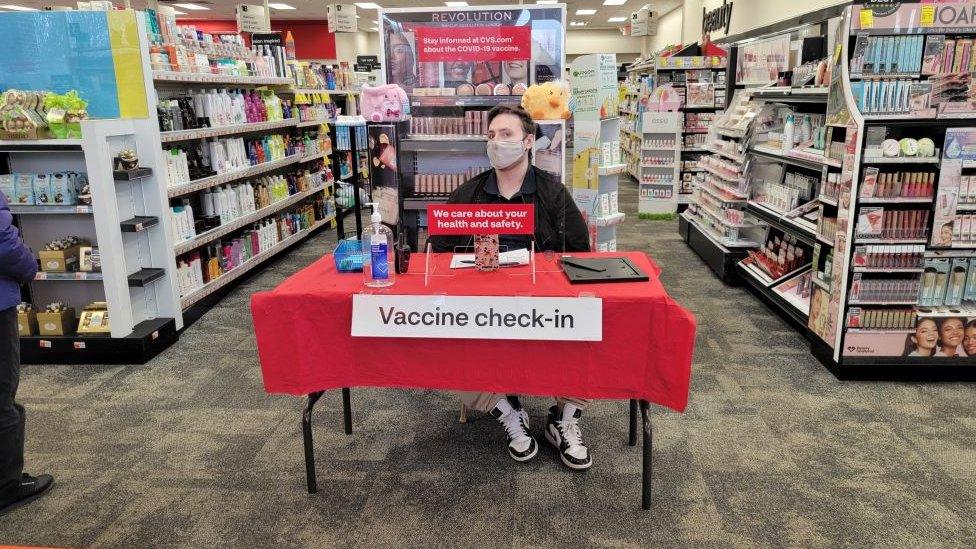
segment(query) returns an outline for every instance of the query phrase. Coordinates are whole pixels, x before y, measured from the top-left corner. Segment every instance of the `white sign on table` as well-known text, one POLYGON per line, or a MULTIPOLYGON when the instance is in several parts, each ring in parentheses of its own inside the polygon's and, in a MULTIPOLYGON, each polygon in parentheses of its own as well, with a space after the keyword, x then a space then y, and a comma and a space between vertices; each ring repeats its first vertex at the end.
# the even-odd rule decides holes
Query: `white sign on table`
POLYGON ((352 337, 387 337, 412 338, 542 340, 577 341, 602 341, 602 298, 466 296, 354 294, 351 333, 352 337))

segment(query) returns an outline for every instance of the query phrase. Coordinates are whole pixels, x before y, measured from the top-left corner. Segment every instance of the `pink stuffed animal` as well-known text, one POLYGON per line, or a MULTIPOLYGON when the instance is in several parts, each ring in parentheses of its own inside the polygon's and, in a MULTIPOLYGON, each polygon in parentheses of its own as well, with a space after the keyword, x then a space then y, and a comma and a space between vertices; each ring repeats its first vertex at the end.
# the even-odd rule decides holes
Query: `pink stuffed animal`
POLYGON ((403 106, 408 100, 405 92, 398 84, 388 84, 375 87, 364 85, 362 89, 362 98, 361 103, 363 116, 368 120, 375 122, 400 121, 403 115, 403 106))

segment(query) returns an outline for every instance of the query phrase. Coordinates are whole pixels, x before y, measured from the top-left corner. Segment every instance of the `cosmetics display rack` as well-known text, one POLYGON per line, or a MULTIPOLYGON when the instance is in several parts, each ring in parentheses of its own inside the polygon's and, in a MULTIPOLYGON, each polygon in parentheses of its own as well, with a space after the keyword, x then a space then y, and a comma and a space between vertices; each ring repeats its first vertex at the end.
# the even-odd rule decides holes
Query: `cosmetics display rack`
POLYGON ((221 35, 221 43, 196 41, 198 34, 190 27, 178 26, 167 10, 148 10, 139 18, 144 71, 147 77, 147 101, 158 108, 153 130, 166 152, 161 181, 170 207, 167 216, 174 234, 168 248, 177 265, 179 304, 192 317, 198 317, 229 290, 231 284, 283 250, 335 221, 335 178, 334 123, 338 112, 333 98, 345 98, 345 113, 356 113, 357 91, 327 89, 323 86, 309 87, 306 73, 299 78, 296 62, 287 60, 283 46, 260 46, 249 49, 234 35, 221 35), (215 58, 233 64, 246 75, 177 71, 199 70, 201 50, 212 63, 215 58), (196 52, 196 62, 178 67, 160 60, 183 59, 182 51, 196 52), (161 59, 160 50, 174 52, 161 59))
MULTIPOLYGON (((592 251, 613 252, 617 250, 616 232, 617 226, 624 221, 625 214, 619 211, 619 177, 626 169, 626 165, 620 162, 619 142, 600 141, 599 153, 590 157, 591 167, 595 160, 598 183, 597 189, 574 189, 573 194, 587 222, 590 234, 590 246, 592 251), (589 208, 585 207, 585 203, 591 204, 589 208), (585 195, 587 199, 581 199, 585 195)), ((599 136, 620 136, 621 118, 617 117, 600 119, 599 136)))
POLYGON ((750 161, 745 154, 761 104, 750 100, 750 93, 745 90, 737 90, 728 110, 717 117, 707 136, 705 148, 713 154, 701 156, 700 164, 704 171, 694 175, 695 184, 691 202, 679 219, 679 232, 686 241, 722 280, 730 282, 737 278, 735 264, 748 256, 748 249, 759 247, 764 228, 753 221, 753 217, 745 208, 750 196, 750 161))
POLYGON ((859 3, 847 8, 838 31, 838 66, 834 67, 826 123, 844 134, 843 162, 836 192, 836 220, 818 231, 813 263, 814 283, 808 327, 814 355, 840 378, 976 379, 973 321, 976 316, 976 250, 972 238, 972 187, 976 126, 968 120, 976 116, 972 77, 972 45, 976 35, 968 18, 952 17, 952 13, 965 15, 976 9, 976 2, 966 1, 947 4, 900 2, 890 14, 859 3), (906 108, 899 90, 910 97, 906 108), (874 96, 888 89, 885 101, 874 96))
POLYGON ((71 313, 53 330, 35 325, 31 335, 21 336, 21 352, 24 363, 144 363, 177 340, 182 317, 175 285, 175 265, 172 250, 169 213, 161 165, 163 156, 155 121, 151 119, 82 121, 82 140, 3 141, 0 148, 6 173, 15 174, 16 193, 11 209, 29 247, 42 257, 40 272, 25 290, 24 300, 42 312, 47 303, 60 302, 79 314, 91 304, 104 302, 108 317, 108 332, 78 334, 79 320, 71 313), (139 159, 139 177, 128 179, 113 170, 115 157, 124 149, 135 151, 139 159), (73 235, 100 253, 84 256, 76 246, 60 252, 45 252, 45 243, 73 235), (82 184, 64 189, 41 189, 38 184, 68 172, 87 179, 87 193, 82 184))
POLYGON ((682 113, 676 112, 660 112, 646 111, 640 117, 642 139, 640 153, 635 166, 629 162, 628 169, 638 182, 638 212, 643 215, 658 216, 674 215, 677 211, 677 203, 679 178, 682 162, 680 145, 681 141, 682 113))
POLYGON ((843 143, 831 141, 836 129, 825 125, 826 88, 784 88, 767 87, 749 91, 753 101, 762 104, 746 154, 750 162, 750 198, 745 209, 755 218, 768 226, 766 245, 758 252, 765 257, 755 257, 755 252, 738 264, 743 281, 768 304, 804 330, 808 320, 813 281, 811 262, 822 253, 830 253, 823 248, 836 218, 836 190, 839 182, 843 143), (778 262, 802 259, 802 265, 791 272, 776 277, 778 262), (780 253, 770 251, 781 243, 780 253))
POLYGON ((683 210, 691 199, 695 175, 701 171, 699 163, 703 150, 704 138, 710 124, 725 107, 727 100, 727 56, 681 56, 676 54, 658 59, 657 66, 656 86, 671 84, 681 99, 680 111, 685 113, 683 128, 685 132, 682 138, 678 196, 679 210, 683 210))

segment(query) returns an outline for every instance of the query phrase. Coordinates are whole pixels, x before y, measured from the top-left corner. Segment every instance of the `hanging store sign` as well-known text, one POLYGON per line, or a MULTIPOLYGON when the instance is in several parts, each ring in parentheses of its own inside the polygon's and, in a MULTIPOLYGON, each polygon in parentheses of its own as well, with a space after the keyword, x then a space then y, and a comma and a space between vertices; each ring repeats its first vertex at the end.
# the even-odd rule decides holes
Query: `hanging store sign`
POLYGON ((284 41, 281 32, 273 32, 271 33, 254 33, 251 37, 251 42, 252 46, 260 46, 264 45, 271 46, 284 46, 284 41))
POLYGON ((329 32, 357 32, 356 13, 356 5, 332 4, 326 5, 328 28, 329 32))
POLYGON ((721 30, 728 35, 730 25, 733 3, 723 0, 723 5, 709 12, 702 8, 703 15, 702 34, 705 35, 712 33, 710 32, 721 30))
POLYGON ((239 4, 236 9, 236 15, 239 32, 258 33, 266 33, 271 31, 268 17, 264 7, 260 5, 249 5, 239 4))

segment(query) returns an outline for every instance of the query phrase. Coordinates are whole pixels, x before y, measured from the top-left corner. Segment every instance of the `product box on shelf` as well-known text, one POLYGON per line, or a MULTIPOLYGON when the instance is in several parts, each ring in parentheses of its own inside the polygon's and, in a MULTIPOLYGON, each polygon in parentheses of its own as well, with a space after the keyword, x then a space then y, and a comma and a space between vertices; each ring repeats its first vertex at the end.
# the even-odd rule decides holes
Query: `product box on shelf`
POLYGON ((69 307, 59 312, 37 312, 36 315, 39 335, 46 336, 57 336, 70 335, 73 331, 75 319, 75 313, 73 308, 69 307))
POLYGON ((61 250, 39 250, 39 255, 41 271, 48 272, 70 272, 75 270, 78 265, 80 250, 82 245, 78 244, 61 250))
POLYGON ((29 336, 37 334, 38 330, 37 317, 35 312, 31 310, 32 311, 18 311, 17 315, 18 325, 18 336, 29 336))

